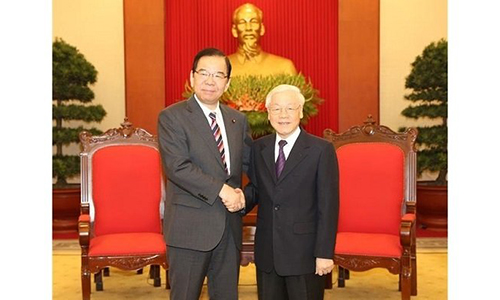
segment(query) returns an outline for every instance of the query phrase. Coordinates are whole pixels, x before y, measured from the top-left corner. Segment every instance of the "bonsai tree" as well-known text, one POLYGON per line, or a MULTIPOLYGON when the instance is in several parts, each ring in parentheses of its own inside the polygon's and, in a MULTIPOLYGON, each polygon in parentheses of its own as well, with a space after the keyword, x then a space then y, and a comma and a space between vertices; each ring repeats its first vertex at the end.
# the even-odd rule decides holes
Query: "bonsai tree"
POLYGON ((56 153, 53 157, 53 177, 57 179, 56 186, 60 187, 67 184, 66 179, 79 174, 80 170, 80 163, 78 155, 63 155, 63 146, 79 142, 79 133, 84 130, 89 131, 93 134, 100 134, 103 132, 95 128, 87 129, 82 126, 76 127, 66 127, 63 122, 72 121, 95 122, 100 122, 106 114, 104 108, 100 105, 88 105, 94 98, 94 93, 88 86, 96 82, 97 72, 94 66, 85 59, 84 55, 80 53, 78 49, 68 44, 60 38, 56 38, 53 44, 53 117, 55 124, 52 135, 52 145, 56 147, 56 153))
POLYGON ((419 134, 416 143, 419 148, 417 159, 418 171, 419 175, 424 171, 438 172, 438 176, 435 183, 439 185, 445 185, 447 181, 447 107, 447 41, 442 39, 437 42, 433 42, 424 49, 422 54, 416 57, 415 61, 411 64, 412 69, 408 77, 406 78, 405 87, 413 91, 409 94, 405 95, 405 99, 411 101, 411 105, 402 111, 402 115, 414 119, 425 118, 442 120, 439 125, 423 127, 417 127, 419 134))

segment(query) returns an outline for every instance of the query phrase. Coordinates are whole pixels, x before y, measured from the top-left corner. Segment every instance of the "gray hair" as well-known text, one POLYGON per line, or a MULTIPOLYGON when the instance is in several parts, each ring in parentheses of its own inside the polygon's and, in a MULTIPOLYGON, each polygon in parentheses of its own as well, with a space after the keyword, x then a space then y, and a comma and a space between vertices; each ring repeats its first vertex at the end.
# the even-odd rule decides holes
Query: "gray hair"
POLYGON ((299 88, 293 85, 283 84, 281 84, 272 89, 267 95, 266 98, 265 107, 268 108, 272 98, 275 94, 282 92, 289 91, 296 93, 296 94, 301 106, 303 106, 305 102, 305 98, 303 94, 301 92, 299 88))

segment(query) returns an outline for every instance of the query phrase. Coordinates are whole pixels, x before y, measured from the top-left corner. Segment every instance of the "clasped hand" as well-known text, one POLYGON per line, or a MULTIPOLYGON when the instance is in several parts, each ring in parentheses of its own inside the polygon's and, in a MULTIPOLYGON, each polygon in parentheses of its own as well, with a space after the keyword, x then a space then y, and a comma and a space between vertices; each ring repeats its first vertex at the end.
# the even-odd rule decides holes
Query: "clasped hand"
POLYGON ((229 212, 235 212, 240 210, 244 208, 245 206, 245 198, 244 194, 242 190, 238 188, 235 189, 225 184, 224 184, 219 194, 220 198, 221 196, 222 201, 226 208, 229 212))

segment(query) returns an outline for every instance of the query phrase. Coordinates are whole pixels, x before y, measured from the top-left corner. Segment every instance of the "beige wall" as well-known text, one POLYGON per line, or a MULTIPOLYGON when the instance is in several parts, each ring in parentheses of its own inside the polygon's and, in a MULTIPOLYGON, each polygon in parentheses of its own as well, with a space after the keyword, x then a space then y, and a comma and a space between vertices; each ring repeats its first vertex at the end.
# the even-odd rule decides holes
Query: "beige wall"
MULTIPOLYGON (((447 0, 407 0, 403 1, 381 0, 380 5, 380 123, 396 130, 401 127, 433 125, 441 122, 434 120, 415 120, 407 118, 401 115, 401 111, 412 102, 404 99, 404 95, 411 91, 405 89, 405 79, 411 71, 411 64, 427 45, 442 38, 447 39, 447 0)), ((425 172, 420 179, 425 180, 435 180, 435 174, 425 172)))
POLYGON ((403 1, 381 0, 380 5, 380 123, 396 130, 400 127, 422 125, 422 120, 416 122, 401 115, 401 111, 411 103, 403 98, 411 91, 405 89, 405 78, 410 74, 411 64, 427 45, 442 38, 447 39, 447 0, 407 0, 403 1))
MULTIPOLYGON (((108 113, 101 123, 92 123, 84 126, 92 126, 102 130, 119 126, 125 115, 125 85, 124 62, 123 0, 53 0, 53 39, 58 36, 81 51, 89 62, 93 64, 98 72, 97 82, 92 87, 96 97, 91 104, 101 104, 108 113)), ((80 149, 76 146, 72 146, 65 149, 65 154, 77 154, 80 149)))

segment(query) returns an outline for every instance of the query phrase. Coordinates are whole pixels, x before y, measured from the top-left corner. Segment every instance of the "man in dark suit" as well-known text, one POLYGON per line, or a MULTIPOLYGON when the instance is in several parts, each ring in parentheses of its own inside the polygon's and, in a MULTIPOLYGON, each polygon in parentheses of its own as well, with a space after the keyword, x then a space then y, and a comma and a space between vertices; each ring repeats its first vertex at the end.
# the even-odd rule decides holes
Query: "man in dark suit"
POLYGON ((246 118, 242 113, 219 103, 219 99, 230 83, 231 66, 227 57, 218 49, 208 48, 201 51, 195 56, 190 76, 190 82, 195 94, 189 99, 171 105, 160 113, 158 121, 159 141, 163 165, 168 179, 166 193, 163 230, 168 250, 169 276, 171 288, 170 299, 178 300, 199 299, 204 279, 208 277, 208 291, 211 299, 228 299, 235 300, 239 297, 237 291, 242 229, 241 210, 244 206, 244 197, 240 190, 242 174, 248 167, 251 139, 246 118))
POLYGON ((276 133, 265 136, 255 141, 252 147, 249 174, 250 183, 245 187, 246 208, 244 212, 248 212, 258 203, 258 210, 255 240, 255 261, 257 269, 258 296, 260 300, 300 299, 300 300, 323 299, 325 281, 323 276, 332 271, 338 216, 338 167, 335 151, 332 144, 322 139, 309 134, 299 127, 300 120, 303 116, 304 97, 296 86, 280 85, 267 94, 266 105, 269 120, 276 133))

